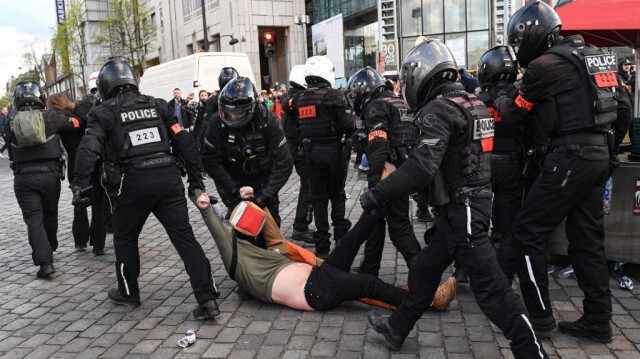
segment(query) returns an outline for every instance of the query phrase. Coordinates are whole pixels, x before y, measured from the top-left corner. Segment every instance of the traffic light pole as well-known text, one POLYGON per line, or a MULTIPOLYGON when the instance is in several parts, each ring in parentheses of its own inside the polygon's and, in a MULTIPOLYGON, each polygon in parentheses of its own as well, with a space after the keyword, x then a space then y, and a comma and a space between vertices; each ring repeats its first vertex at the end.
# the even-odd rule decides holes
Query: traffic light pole
POLYGON ((204 42, 203 47, 205 52, 209 52, 209 45, 207 29, 206 16, 205 0, 200 0, 201 2, 202 17, 203 23, 203 32, 204 42))
POLYGON ((268 62, 269 80, 269 89, 271 89, 272 88, 274 83, 275 83, 273 77, 273 57, 268 57, 268 62))

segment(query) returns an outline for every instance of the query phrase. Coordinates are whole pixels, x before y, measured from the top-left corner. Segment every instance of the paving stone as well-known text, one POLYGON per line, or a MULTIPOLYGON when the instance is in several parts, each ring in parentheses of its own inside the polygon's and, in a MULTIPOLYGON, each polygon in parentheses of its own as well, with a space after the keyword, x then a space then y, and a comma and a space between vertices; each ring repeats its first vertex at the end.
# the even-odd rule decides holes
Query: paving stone
POLYGON ((284 350, 285 349, 281 346, 262 346, 258 352, 256 356, 256 359, 273 359, 280 358, 281 354, 284 350))
POLYGON ((338 347, 337 342, 318 342, 312 347, 311 354, 312 356, 329 357, 334 356, 337 351, 338 347))
POLYGON ((108 348, 109 349, 100 356, 103 358, 107 358, 111 359, 120 358, 124 357, 134 346, 130 344, 116 344, 108 348))
POLYGON ((213 343, 202 356, 204 358, 226 358, 233 348, 234 344, 229 343, 225 344, 221 343, 213 343))
POLYGON ((129 353, 132 354, 139 354, 148 355, 154 352, 159 346, 162 342, 161 340, 143 340, 138 343, 131 349, 129 353))

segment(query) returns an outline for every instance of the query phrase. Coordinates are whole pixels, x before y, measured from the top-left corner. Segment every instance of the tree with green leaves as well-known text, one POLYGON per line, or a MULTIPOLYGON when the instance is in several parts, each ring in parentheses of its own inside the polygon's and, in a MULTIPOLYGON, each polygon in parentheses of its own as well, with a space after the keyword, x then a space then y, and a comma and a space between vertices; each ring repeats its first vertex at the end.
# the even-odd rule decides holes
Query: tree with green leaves
POLYGON ((83 23, 81 4, 73 2, 66 13, 66 18, 63 23, 55 28, 51 43, 52 50, 62 64, 62 71, 67 74, 76 79, 82 84, 86 83, 83 69, 83 65, 86 61, 86 38, 83 23))
POLYGON ((150 22, 147 4, 146 0, 113 0, 109 2, 110 15, 106 21, 102 23, 102 34, 95 39, 100 42, 107 42, 111 48, 112 56, 121 58, 127 61, 134 69, 139 77, 143 74, 146 63, 146 54, 151 50, 151 43, 155 36, 152 26, 150 22))

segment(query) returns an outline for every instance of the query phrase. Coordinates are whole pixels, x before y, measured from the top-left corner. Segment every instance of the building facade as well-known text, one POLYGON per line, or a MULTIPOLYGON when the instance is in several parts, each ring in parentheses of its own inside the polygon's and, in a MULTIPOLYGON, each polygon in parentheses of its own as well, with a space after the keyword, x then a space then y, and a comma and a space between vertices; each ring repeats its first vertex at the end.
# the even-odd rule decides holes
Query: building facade
MULTIPOLYGON (((203 2, 209 46, 209 51, 226 52, 240 52, 248 55, 254 72, 258 88, 273 87, 276 81, 280 83, 288 83, 289 70, 295 65, 303 62, 302 27, 294 23, 294 16, 305 14, 305 4, 303 0, 286 0, 274 1, 252 0, 148 0, 148 7, 152 23, 156 33, 156 40, 147 56, 155 63, 163 63, 198 52, 204 47, 203 22, 203 2), (264 50, 264 35, 269 32, 273 34, 276 51, 274 57, 266 57, 264 50), (229 45, 230 35, 239 40, 235 45, 229 45)), ((218 74, 211 74, 217 78, 218 74)))

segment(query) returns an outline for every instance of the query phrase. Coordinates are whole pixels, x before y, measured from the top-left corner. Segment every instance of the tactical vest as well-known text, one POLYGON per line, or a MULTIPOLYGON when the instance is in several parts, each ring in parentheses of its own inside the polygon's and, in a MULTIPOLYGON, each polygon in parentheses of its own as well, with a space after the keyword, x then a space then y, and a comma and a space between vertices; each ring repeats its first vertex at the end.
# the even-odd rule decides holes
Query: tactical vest
POLYGON ((490 183, 490 156, 493 149, 494 131, 494 119, 482 102, 475 95, 460 91, 456 91, 438 96, 439 99, 452 103, 464 113, 467 120, 467 137, 462 141, 454 141, 450 144, 452 159, 441 165, 447 190, 451 191, 463 187, 478 187, 490 183), (459 148, 456 152, 455 146, 459 148))
POLYGON ((505 123, 500 114, 494 106, 494 100, 502 96, 509 96, 508 92, 515 90, 515 86, 511 84, 501 83, 494 87, 489 91, 478 94, 478 99, 484 103, 494 120, 495 127, 493 152, 508 153, 523 151, 524 134, 523 125, 518 123, 505 123))
MULTIPOLYGON (((21 146, 15 141, 11 141, 12 160, 14 164, 29 162, 33 161, 54 160, 60 159, 62 155, 61 142, 61 137, 57 134, 46 133, 46 143, 40 145, 30 146, 21 146)), ((46 113, 46 110, 32 110, 35 111, 43 111, 43 117, 46 113)))
POLYGON ((543 103, 538 105, 538 113, 544 132, 554 135, 564 135, 606 126, 615 121, 617 117, 618 95, 617 88, 618 84, 617 75, 617 56, 599 48, 590 46, 579 47, 563 46, 555 46, 544 52, 559 56, 572 63, 579 73, 580 79, 577 84, 552 95, 543 103))
POLYGON ((222 154, 227 167, 232 174, 245 175, 269 175, 273 163, 269 149, 269 145, 268 141, 269 137, 267 120, 265 111, 259 110, 256 115, 257 117, 244 127, 236 128, 226 126, 221 121, 222 129, 222 154))
POLYGON ((389 143, 391 147, 396 149, 404 147, 409 148, 409 154, 417 142, 418 138, 418 132, 416 127, 413 122, 414 118, 409 112, 409 108, 404 100, 397 96, 385 96, 385 99, 398 111, 393 111, 389 124, 390 128, 390 138, 389 143))
POLYGON ((117 114, 117 124, 109 139, 110 143, 117 158, 113 159, 123 164, 134 159, 161 153, 170 154, 170 144, 165 123, 160 116, 154 97, 130 93, 106 101, 102 104, 109 107, 117 114))
POLYGON ((341 133, 337 128, 336 120, 332 117, 335 113, 332 107, 323 103, 323 97, 331 90, 331 88, 315 88, 304 91, 298 98, 295 108, 298 114, 301 138, 307 138, 315 142, 333 143, 339 141, 341 137, 341 133))
POLYGON ((292 89, 289 93, 285 94, 282 99, 282 105, 283 109, 287 109, 281 115, 281 121, 283 128, 284 134, 288 141, 296 143, 300 141, 300 131, 299 122, 298 118, 297 113, 293 108, 293 104, 297 103, 299 97, 302 93, 302 91, 296 89, 292 89))

